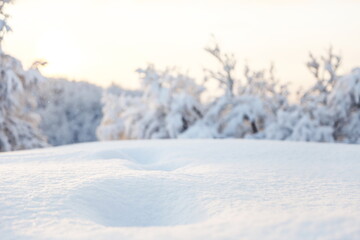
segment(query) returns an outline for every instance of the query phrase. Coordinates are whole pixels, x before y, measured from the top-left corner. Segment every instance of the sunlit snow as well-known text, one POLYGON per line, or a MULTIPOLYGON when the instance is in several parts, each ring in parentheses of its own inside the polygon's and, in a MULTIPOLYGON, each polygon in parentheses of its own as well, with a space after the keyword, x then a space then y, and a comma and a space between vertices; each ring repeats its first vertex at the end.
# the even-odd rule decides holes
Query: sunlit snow
POLYGON ((83 144, 37 150, 2 153, 0 157, 0 239, 187 239, 355 239, 360 239, 360 147, 353 145, 240 140, 157 140, 153 141, 124 141, 83 144))

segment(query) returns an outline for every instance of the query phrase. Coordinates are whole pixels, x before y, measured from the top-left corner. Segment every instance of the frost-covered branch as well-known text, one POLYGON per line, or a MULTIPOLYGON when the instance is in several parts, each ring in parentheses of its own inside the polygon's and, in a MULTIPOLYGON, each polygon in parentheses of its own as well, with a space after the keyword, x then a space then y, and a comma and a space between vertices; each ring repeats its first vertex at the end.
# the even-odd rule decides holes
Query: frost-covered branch
POLYGON ((309 60, 306 65, 309 70, 314 77, 316 82, 309 90, 302 94, 301 99, 302 102, 306 102, 313 101, 316 99, 322 104, 326 104, 327 98, 329 94, 333 89, 335 84, 338 77, 338 73, 337 72, 341 64, 341 55, 335 55, 331 46, 327 51, 326 55, 320 57, 321 60, 315 57, 310 52, 309 56, 309 60))
POLYGON ((11 31, 11 29, 7 22, 9 15, 5 13, 4 9, 6 5, 7 4, 13 1, 11 0, 0 0, 0 51, 2 51, 2 41, 4 37, 5 34, 9 31, 11 31))
POLYGON ((220 63, 222 67, 222 71, 216 71, 208 70, 207 68, 206 72, 209 74, 208 78, 217 80, 218 81, 220 86, 225 89, 226 95, 230 96, 231 98, 234 94, 234 85, 236 80, 235 80, 233 72, 234 72, 237 63, 234 55, 233 54, 223 53, 221 51, 219 45, 215 40, 212 46, 205 47, 205 51, 206 51, 216 58, 219 63, 220 63))

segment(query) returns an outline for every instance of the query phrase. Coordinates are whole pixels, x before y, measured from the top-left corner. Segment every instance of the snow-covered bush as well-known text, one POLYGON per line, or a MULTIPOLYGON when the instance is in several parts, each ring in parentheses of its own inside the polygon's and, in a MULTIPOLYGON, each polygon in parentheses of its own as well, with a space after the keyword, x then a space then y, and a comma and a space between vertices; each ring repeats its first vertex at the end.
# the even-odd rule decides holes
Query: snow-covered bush
POLYGON ((60 145, 82 142, 96 141, 96 129, 100 122, 102 117, 102 109, 101 98, 102 90, 100 87, 84 82, 70 81, 62 79, 49 79, 39 86, 38 101, 38 107, 37 111, 42 119, 40 126, 44 134, 47 136, 49 143, 55 146, 60 145))
POLYGON ((31 94, 38 82, 42 80, 42 77, 35 66, 29 70, 24 70, 24 69, 20 61, 4 53, 1 48, 2 39, 5 33, 11 29, 7 24, 6 20, 8 17, 3 11, 5 4, 10 2, 10 0, 2 0, 0 3, 0 151, 8 151, 35 148, 47 146, 46 141, 39 130, 37 125, 39 124, 40 120, 39 116, 33 112, 36 102, 31 94))
POLYGON ((104 140, 127 139, 175 138, 185 131, 199 119, 202 117, 203 111, 200 101, 200 95, 203 90, 201 86, 197 85, 194 80, 186 75, 178 73, 173 69, 167 69, 164 71, 157 70, 154 66, 150 65, 145 69, 138 69, 137 72, 141 75, 142 91, 141 95, 137 92, 124 92, 119 94, 105 93, 103 98, 104 104, 103 112, 104 116, 102 122, 97 131, 99 139, 104 140))
POLYGON ((307 91, 298 91, 299 103, 280 110, 276 115, 276 121, 272 122, 265 131, 265 138, 281 140, 307 141, 326 142, 333 142, 337 140, 334 134, 335 113, 329 105, 329 96, 335 91, 334 88, 338 79, 337 71, 341 62, 341 57, 334 54, 332 48, 330 48, 325 56, 322 56, 320 61, 310 53, 310 58, 307 64, 308 69, 314 77, 315 82, 307 91))
POLYGON ((245 81, 235 78, 236 64, 235 56, 231 54, 222 53, 218 44, 216 42, 214 45, 205 49, 209 53, 222 65, 219 71, 206 70, 208 76, 206 80, 214 80, 219 83, 219 88, 223 90, 223 94, 210 103, 202 119, 181 136, 186 138, 203 137, 213 137, 217 138, 232 137, 240 138, 247 137, 262 137, 262 132, 267 125, 275 118, 276 111, 287 105, 287 97, 288 93, 286 85, 282 85, 275 79, 272 66, 270 70, 256 71, 251 71, 249 67, 245 65, 244 77, 245 81))
POLYGON ((319 120, 321 118, 312 117, 310 113, 304 108, 300 105, 295 105, 278 111, 276 115, 276 120, 269 125, 264 132, 265 138, 270 139, 282 140, 303 141, 328 142, 334 142, 333 131, 331 125, 326 125, 322 124, 319 120))
MULTIPOLYGON (((125 131, 129 131, 129 129, 125 129, 124 124, 125 117, 136 119, 135 115, 139 112, 137 109, 143 106, 141 100, 142 93, 140 92, 127 91, 120 88, 114 85, 113 85, 107 89, 103 93, 102 99, 103 107, 102 111, 103 113, 103 117, 100 124, 97 129, 97 136, 99 140, 115 140, 128 138, 126 136, 125 131), (130 115, 123 115, 126 110, 130 115)), ((143 110, 146 111, 146 109, 143 110)))
POLYGON ((278 112, 277 117, 277 121, 272 124, 266 129, 265 134, 266 138, 282 140, 312 141, 325 142, 336 142, 360 143, 360 122, 359 118, 360 114, 360 69, 355 69, 350 73, 341 77, 337 72, 341 62, 341 57, 334 54, 331 47, 325 56, 321 57, 321 61, 317 60, 314 56, 310 54, 310 60, 307 65, 309 69, 315 78, 315 84, 300 95, 300 101, 299 105, 290 107, 283 111, 278 112))
POLYGON ((354 68, 352 72, 343 76, 338 78, 331 93, 328 98, 328 105, 331 110, 334 117, 334 136, 337 141, 345 142, 350 143, 360 143, 360 68, 354 68))

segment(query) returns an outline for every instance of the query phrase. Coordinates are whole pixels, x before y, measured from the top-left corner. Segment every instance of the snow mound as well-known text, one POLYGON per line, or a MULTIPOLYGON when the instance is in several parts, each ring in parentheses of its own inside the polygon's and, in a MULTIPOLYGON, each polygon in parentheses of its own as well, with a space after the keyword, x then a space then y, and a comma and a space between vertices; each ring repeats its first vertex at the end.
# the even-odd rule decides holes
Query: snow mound
POLYGON ((358 146, 350 145, 241 140, 157 140, 153 141, 126 141, 89 143, 37 150, 6 153, 0 154, 0 239, 196 239, 329 239, 360 239, 360 150, 358 146))
POLYGON ((205 212, 201 205, 197 203, 195 193, 192 193, 189 187, 178 181, 174 181, 170 179, 156 178, 139 178, 130 177, 122 179, 108 179, 92 183, 88 186, 78 189, 69 203, 80 216, 105 226, 139 227, 154 226, 168 226, 190 224, 198 222, 205 219, 205 212))

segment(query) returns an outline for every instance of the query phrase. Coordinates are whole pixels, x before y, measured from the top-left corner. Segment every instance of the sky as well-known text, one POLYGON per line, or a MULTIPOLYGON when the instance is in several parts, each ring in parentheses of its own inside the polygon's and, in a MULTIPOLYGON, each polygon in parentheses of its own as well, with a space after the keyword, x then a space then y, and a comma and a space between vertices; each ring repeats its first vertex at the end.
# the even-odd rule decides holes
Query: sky
POLYGON ((105 86, 114 82, 133 89, 138 86, 138 77, 134 70, 152 63, 161 68, 176 66, 181 70, 201 80, 204 68, 216 69, 218 65, 204 50, 211 40, 212 33, 225 51, 234 53, 238 60, 238 72, 242 73, 245 62, 255 69, 261 69, 269 67, 271 63, 275 64, 277 77, 282 81, 291 83, 293 89, 311 84, 312 78, 305 66, 310 51, 317 55, 323 54, 330 45, 343 56, 343 66, 340 72, 345 72, 360 64, 360 0, 293 0, 261 0, 257 1, 243 0, 56 0, 16 0, 14 4, 8 6, 6 11, 11 15, 9 23, 13 30, 5 37, 3 50, 18 58, 27 66, 39 59, 48 61, 48 65, 41 69, 46 76, 64 77, 74 80, 83 80, 105 86))

